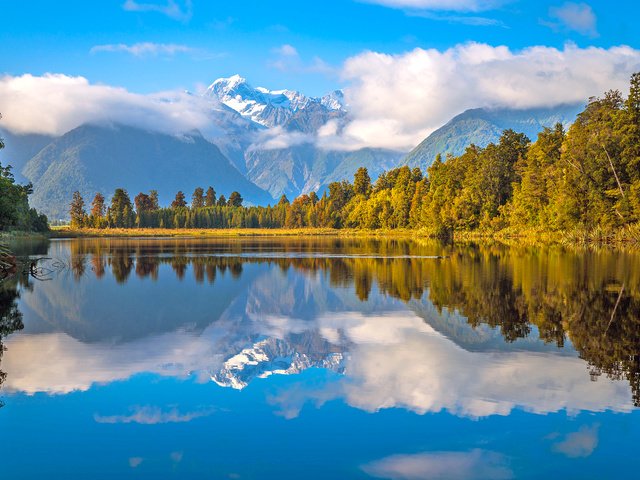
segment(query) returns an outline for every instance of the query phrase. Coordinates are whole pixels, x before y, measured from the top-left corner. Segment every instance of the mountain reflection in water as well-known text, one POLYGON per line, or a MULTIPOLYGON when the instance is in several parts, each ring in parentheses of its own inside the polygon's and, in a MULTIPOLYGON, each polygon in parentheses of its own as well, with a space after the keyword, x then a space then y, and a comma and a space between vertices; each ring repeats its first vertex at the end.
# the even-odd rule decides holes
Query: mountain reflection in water
POLYGON ((532 411, 630 409, 640 402, 640 259, 637 254, 606 251, 578 251, 556 247, 507 247, 499 245, 440 245, 436 243, 398 240, 316 238, 312 239, 84 239, 51 242, 45 254, 60 266, 46 282, 20 278, 1 284, 2 338, 22 327, 22 315, 27 317, 24 333, 3 339, 9 352, 3 361, 5 392, 66 393, 148 372, 169 376, 197 375, 240 390, 253 380, 275 374, 294 374, 313 366, 345 374, 329 391, 299 388, 272 399, 285 416, 295 416, 305 402, 344 398, 349 404, 368 411, 397 406, 421 413, 445 409, 464 416, 507 414, 516 406, 532 411))

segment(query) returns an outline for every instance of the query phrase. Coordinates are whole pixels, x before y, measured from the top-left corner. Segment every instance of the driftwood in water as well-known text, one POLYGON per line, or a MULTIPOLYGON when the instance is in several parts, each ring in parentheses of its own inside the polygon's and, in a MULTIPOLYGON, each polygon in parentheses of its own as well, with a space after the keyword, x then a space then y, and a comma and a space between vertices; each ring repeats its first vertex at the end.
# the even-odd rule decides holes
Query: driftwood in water
POLYGON ((16 273, 17 269, 17 261, 15 256, 14 256, 6 245, 0 244, 0 280, 5 278, 16 273))

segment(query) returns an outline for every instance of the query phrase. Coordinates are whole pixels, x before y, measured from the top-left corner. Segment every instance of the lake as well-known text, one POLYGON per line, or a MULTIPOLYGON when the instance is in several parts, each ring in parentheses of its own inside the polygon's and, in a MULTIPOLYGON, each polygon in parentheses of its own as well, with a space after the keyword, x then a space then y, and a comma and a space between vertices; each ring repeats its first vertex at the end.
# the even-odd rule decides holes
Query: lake
POLYGON ((307 238, 153 239, 83 239, 21 242, 12 246, 21 257, 39 259, 33 272, 0 284, 0 337, 4 346, 0 396, 1 476, 13 479, 67 478, 296 479, 392 479, 627 478, 636 476, 639 466, 640 406, 640 254, 603 250, 468 244, 451 246, 417 240, 311 237, 307 238))

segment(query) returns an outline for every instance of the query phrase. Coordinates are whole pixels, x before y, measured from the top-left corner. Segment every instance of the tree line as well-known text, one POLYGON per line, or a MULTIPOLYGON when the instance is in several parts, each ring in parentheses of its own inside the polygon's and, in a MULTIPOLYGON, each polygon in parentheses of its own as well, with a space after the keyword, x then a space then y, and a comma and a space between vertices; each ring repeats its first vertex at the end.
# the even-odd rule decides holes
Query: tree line
POLYGON ((92 203, 91 214, 86 214, 81 196, 76 191, 71 207, 72 223, 77 226, 112 227, 199 228, 295 228, 314 227, 384 229, 420 229, 430 236, 450 237, 458 232, 514 230, 566 231, 598 228, 610 231, 640 222, 640 72, 631 76, 629 96, 625 99, 620 91, 609 91, 601 98, 591 98, 567 132, 561 124, 544 129, 533 144, 524 134, 506 129, 498 141, 483 148, 471 144, 461 156, 437 157, 427 171, 404 166, 385 172, 373 183, 365 167, 357 169, 353 181, 332 182, 320 198, 315 192, 302 195, 290 202, 284 194, 275 205, 266 207, 242 206, 242 196, 236 191, 228 198, 216 198, 214 189, 195 189, 189 206, 180 191, 169 208, 159 208, 156 191, 136 196, 133 205, 124 189, 117 189, 109 207, 105 209, 104 197, 98 193, 92 203))

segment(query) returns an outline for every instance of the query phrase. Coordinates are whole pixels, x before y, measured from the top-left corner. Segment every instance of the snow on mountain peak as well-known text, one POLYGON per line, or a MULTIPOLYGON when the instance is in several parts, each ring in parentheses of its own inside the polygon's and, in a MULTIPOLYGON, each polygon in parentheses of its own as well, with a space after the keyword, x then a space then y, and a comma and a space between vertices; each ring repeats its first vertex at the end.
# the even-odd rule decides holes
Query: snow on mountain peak
POLYGON ((241 75, 236 74, 230 77, 217 79, 210 85, 204 95, 208 97, 216 98, 229 107, 246 117, 257 123, 267 127, 272 127, 285 124, 295 114, 311 105, 319 105, 328 111, 343 110, 344 106, 341 91, 336 91, 320 98, 308 97, 298 91, 285 89, 279 90, 270 90, 264 87, 253 88, 241 75))

